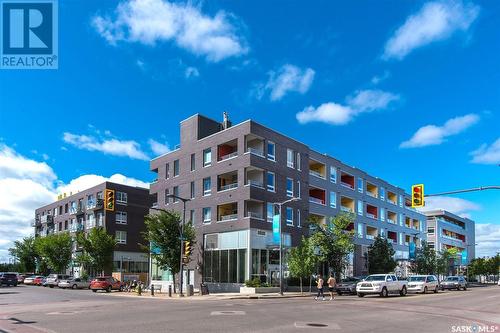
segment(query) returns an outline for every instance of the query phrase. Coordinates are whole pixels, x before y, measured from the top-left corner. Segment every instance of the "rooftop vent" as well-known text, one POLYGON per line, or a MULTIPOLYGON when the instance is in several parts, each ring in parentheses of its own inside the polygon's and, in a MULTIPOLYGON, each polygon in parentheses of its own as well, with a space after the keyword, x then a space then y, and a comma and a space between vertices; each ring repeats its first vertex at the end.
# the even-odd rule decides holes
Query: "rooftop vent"
POLYGON ((223 116, 222 129, 224 130, 232 126, 230 119, 229 121, 228 113, 227 112, 223 112, 223 116))

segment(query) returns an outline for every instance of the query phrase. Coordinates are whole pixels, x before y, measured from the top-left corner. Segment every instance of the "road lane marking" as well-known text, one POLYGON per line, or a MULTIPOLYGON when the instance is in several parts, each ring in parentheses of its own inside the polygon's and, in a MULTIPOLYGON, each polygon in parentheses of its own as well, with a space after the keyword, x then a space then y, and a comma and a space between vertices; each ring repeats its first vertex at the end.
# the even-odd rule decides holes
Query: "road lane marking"
POLYGON ((212 311, 210 315, 215 315, 213 316, 220 315, 244 315, 247 313, 244 311, 212 311))

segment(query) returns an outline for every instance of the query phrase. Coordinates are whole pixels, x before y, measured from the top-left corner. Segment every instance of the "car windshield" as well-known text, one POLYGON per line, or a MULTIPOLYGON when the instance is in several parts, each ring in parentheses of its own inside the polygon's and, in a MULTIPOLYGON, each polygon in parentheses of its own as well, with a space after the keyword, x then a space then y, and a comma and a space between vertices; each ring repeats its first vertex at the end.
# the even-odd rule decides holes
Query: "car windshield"
POLYGON ((364 280, 367 281, 385 281, 385 276, 383 275, 378 276, 378 275, 376 276, 369 276, 364 280))
POLYGON ((409 277, 408 280, 410 282, 424 282, 426 278, 427 277, 421 276, 411 276, 413 277, 409 277))
POLYGON ((458 277, 448 277, 447 276, 446 281, 458 281, 458 277))

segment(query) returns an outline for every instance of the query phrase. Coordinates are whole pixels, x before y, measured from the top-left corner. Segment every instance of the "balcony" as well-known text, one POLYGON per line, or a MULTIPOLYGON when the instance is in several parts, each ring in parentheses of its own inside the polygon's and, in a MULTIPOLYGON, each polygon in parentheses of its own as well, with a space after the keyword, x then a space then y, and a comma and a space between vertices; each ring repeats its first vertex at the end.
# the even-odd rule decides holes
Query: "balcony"
POLYGON ((340 184, 345 187, 352 189, 354 189, 355 183, 355 181, 354 176, 343 171, 341 171, 340 174, 340 184))
POLYGON ((442 237, 456 241, 463 242, 467 241, 466 240, 465 236, 445 229, 443 229, 442 233, 442 237))
POLYGON ((371 218, 373 219, 377 219, 378 217, 378 208, 375 206, 368 204, 366 206, 366 216, 371 218))
POLYGON ((341 203, 340 210, 344 212, 353 213, 354 213, 355 209, 355 203, 354 199, 348 197, 342 196, 341 197, 341 203))
POLYGON ((324 179, 326 179, 326 168, 325 164, 319 162, 314 160, 309 160, 309 173, 310 175, 324 179))
POLYGON ((366 239, 371 239, 371 240, 375 239, 378 235, 378 229, 374 227, 368 226, 366 226, 366 239))
POLYGON ((77 215, 81 215, 85 214, 85 207, 84 205, 80 205, 77 207, 76 214, 77 215))
POLYGON ((407 228, 411 228, 411 219, 408 217, 406 217, 405 220, 405 225, 407 228))
POLYGON ((309 213, 309 220, 312 221, 316 222, 321 225, 325 225, 327 224, 327 220, 325 216, 311 213, 310 215, 309 213))
POLYGON ((396 205, 397 203, 397 196, 394 192, 388 191, 387 192, 387 201, 392 203, 396 205))
POLYGON ((366 194, 374 198, 378 198, 378 187, 375 185, 371 183, 367 182, 366 185, 366 194))
POLYGON ((219 192, 228 190, 233 189, 238 187, 238 178, 237 171, 234 171, 226 173, 217 176, 217 191, 219 192))
POLYGON ((95 210, 99 210, 104 208, 104 204, 103 199, 98 199, 94 202, 96 203, 91 207, 88 207, 88 209, 95 210))
POLYGON ((251 167, 249 167, 245 169, 245 174, 246 180, 245 185, 250 186, 261 188, 264 188, 264 170, 257 168, 251 167))
POLYGON ((462 222, 457 222, 442 218, 439 218, 437 219, 439 223, 444 223, 449 225, 455 227, 465 230, 465 224, 462 222))
POLYGON ((53 216, 51 215, 44 215, 40 217, 41 224, 42 223, 48 223, 46 224, 54 223, 53 216))
POLYGON ((245 151, 248 153, 262 157, 264 157, 264 141, 263 139, 252 134, 250 134, 245 137, 245 147, 246 147, 245 151))
POLYGON ((326 195, 326 191, 322 189, 311 187, 309 190, 309 202, 318 204, 325 205, 326 195))
POLYGON ((416 219, 411 220, 413 221, 412 225, 413 229, 418 230, 420 230, 420 221, 416 219))
POLYGON ((388 241, 393 243, 396 244, 397 242, 397 232, 392 231, 388 231, 387 234, 387 239, 388 241))
POLYGON ((233 202, 233 203, 222 204, 222 205, 217 206, 217 221, 221 222, 233 220, 237 220, 238 216, 237 206, 237 202, 233 202))
POLYGON ((388 223, 397 224, 397 214, 395 212, 389 211, 387 213, 387 221, 388 223))
POLYGON ((42 225, 41 224, 40 216, 36 216, 32 222, 31 225, 33 227, 42 225))
POLYGON ((237 139, 235 139, 222 144, 221 144, 217 146, 217 161, 223 161, 238 156, 238 151, 237 153, 238 146, 237 139))
POLYGON ((255 201, 251 200, 247 200, 246 202, 245 200, 245 217, 259 219, 263 220, 264 214, 264 206, 263 202, 255 201))

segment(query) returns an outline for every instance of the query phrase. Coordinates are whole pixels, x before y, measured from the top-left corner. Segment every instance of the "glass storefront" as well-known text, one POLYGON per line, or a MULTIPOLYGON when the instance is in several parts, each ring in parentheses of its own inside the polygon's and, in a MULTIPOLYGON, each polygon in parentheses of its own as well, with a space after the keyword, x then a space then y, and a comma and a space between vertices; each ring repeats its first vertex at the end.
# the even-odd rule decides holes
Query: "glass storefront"
POLYGON ((173 281, 173 278, 171 273, 170 270, 164 270, 160 267, 158 265, 154 259, 152 261, 151 274, 151 278, 152 280, 161 281, 173 281))

